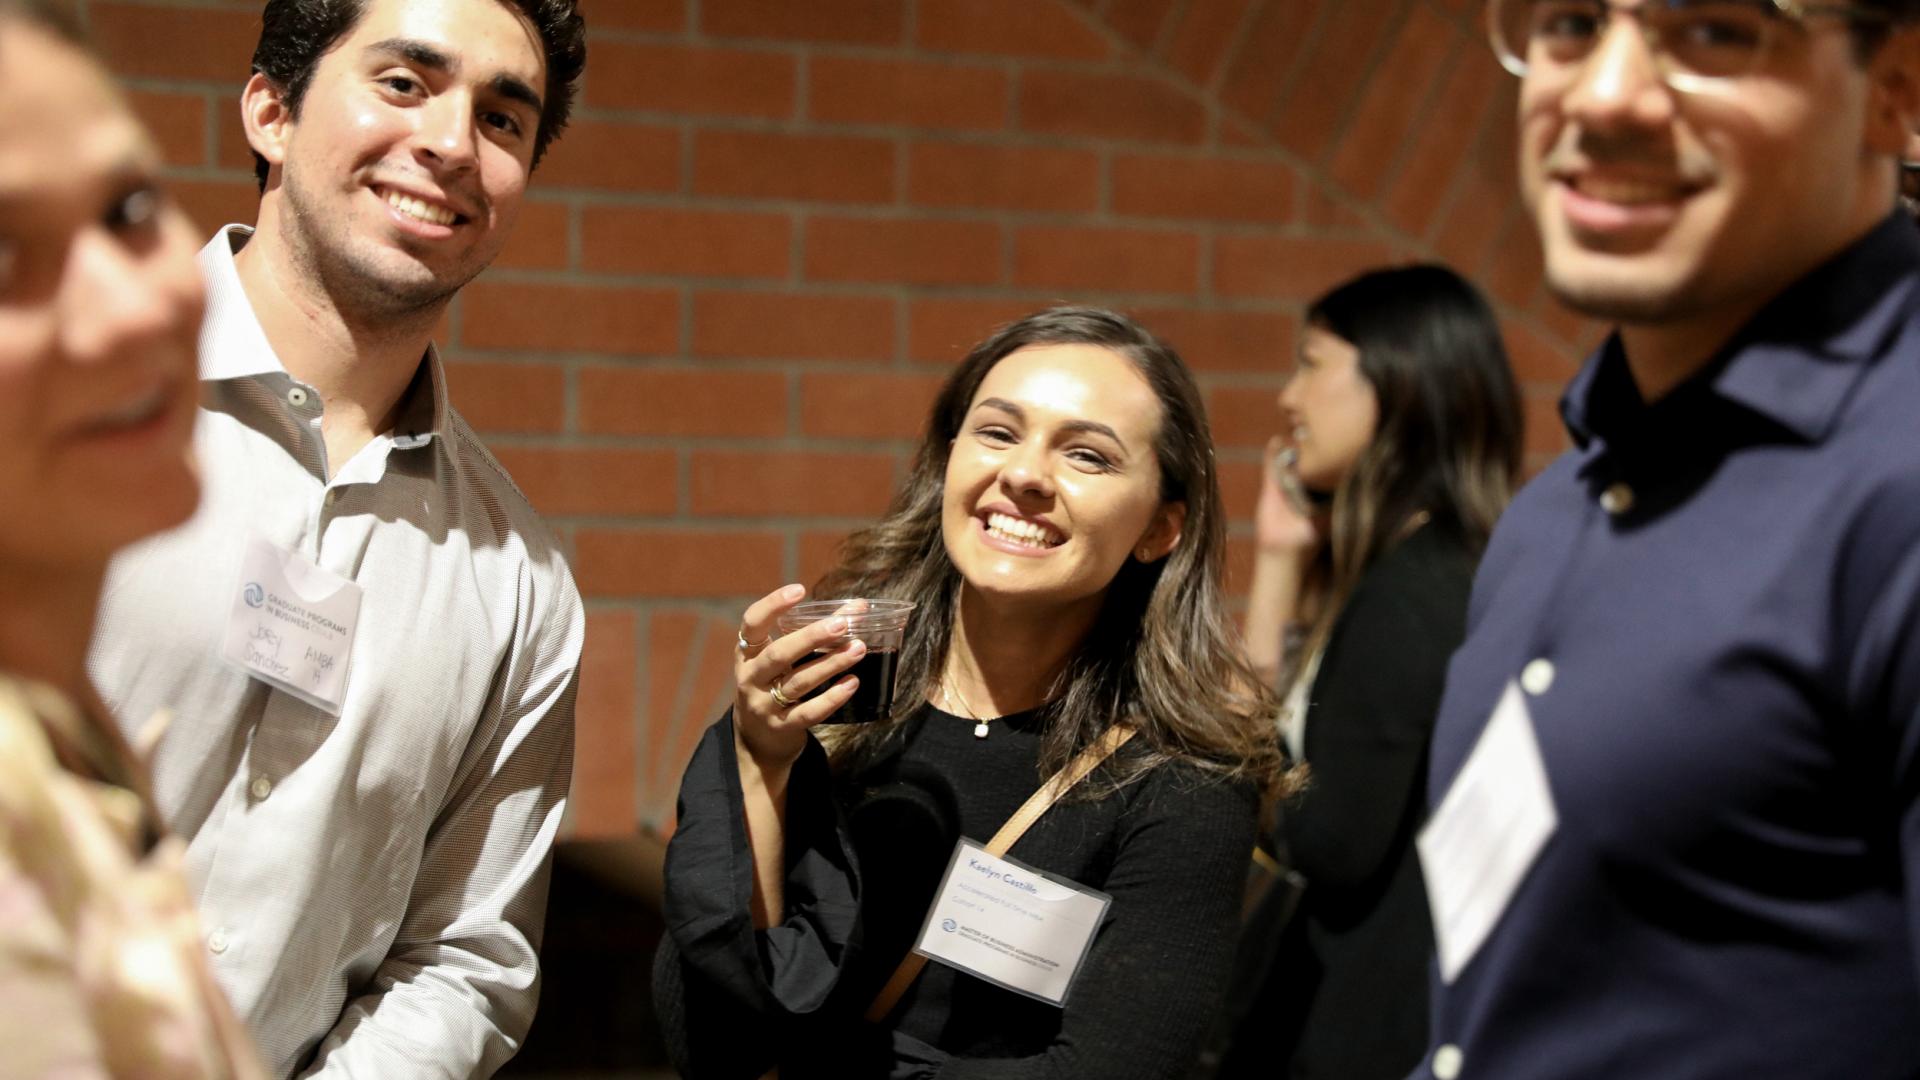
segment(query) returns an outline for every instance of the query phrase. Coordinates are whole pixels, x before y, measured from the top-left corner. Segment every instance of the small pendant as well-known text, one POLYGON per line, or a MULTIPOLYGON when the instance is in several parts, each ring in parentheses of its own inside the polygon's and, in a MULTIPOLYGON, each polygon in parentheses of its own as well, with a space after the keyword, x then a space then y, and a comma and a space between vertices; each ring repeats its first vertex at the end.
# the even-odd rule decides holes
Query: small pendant
POLYGON ((983 739, 987 737, 989 732, 989 724, 985 721, 981 721, 974 726, 974 734, 977 739, 983 739))

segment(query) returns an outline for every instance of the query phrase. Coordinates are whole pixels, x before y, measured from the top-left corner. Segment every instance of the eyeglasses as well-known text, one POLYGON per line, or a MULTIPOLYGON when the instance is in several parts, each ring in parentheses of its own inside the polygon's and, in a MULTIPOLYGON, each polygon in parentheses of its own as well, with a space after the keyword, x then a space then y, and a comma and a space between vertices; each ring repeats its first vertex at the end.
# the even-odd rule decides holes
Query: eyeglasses
POLYGON ((1489 0, 1487 11, 1490 42, 1503 67, 1516 76, 1579 68, 1598 47, 1615 12, 1625 12, 1638 27, 1664 81, 1681 91, 1709 90, 1757 70, 1781 36, 1798 30, 1806 20, 1823 14, 1859 23, 1895 22, 1893 15, 1840 4, 1802 3, 1791 0, 1648 0, 1632 6, 1613 0, 1489 0))

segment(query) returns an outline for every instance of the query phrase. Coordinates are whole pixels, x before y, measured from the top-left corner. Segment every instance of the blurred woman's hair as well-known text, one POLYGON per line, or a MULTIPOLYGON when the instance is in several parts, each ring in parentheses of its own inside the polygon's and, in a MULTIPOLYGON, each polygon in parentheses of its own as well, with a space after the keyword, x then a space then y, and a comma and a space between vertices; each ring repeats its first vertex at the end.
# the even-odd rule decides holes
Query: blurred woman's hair
POLYGON ((1384 554, 1419 524, 1446 532, 1476 553, 1482 550, 1520 479, 1523 443, 1521 406, 1496 318, 1481 294, 1456 272, 1439 265, 1418 265, 1367 272, 1329 291, 1308 307, 1307 321, 1356 347, 1359 369, 1379 403, 1376 433, 1334 494, 1324 584, 1309 640, 1321 644, 1361 576, 1384 554))
POLYGON ((70 44, 85 48, 90 47, 87 38, 77 14, 71 5, 60 0, 0 0, 0 28, 9 23, 22 23, 36 27, 70 44))
POLYGON ((1849 21, 1848 27, 1853 39, 1856 60, 1864 64, 1869 61, 1896 28, 1920 19, 1920 0, 1856 0, 1852 7, 1863 14, 1878 17, 1856 18, 1849 21))
MULTIPOLYGON (((1151 388, 1162 411, 1155 440, 1163 500, 1186 504, 1182 536, 1170 555, 1151 564, 1128 558, 1108 587, 1098 619, 1063 671, 1046 706, 1040 768, 1044 776, 1058 770, 1115 722, 1131 723, 1139 733, 1111 773, 1114 789, 1169 761, 1184 761, 1220 776, 1251 780, 1271 791, 1283 785, 1284 765, 1275 734, 1278 701, 1242 658, 1222 591, 1225 523, 1209 429, 1199 388, 1176 352, 1134 321, 1109 311, 1061 306, 1013 322, 973 348, 950 376, 936 399, 911 471, 882 520, 845 541, 838 566, 820 581, 817 596, 906 599, 919 603, 900 654, 896 699, 917 704, 930 698, 944 668, 963 580, 944 547, 942 523, 944 485, 951 445, 959 437, 979 386, 996 363, 1023 348, 1077 343, 1106 349, 1130 362, 1151 388)), ((839 728, 829 743, 842 766, 867 761, 888 744, 898 724, 839 728)))

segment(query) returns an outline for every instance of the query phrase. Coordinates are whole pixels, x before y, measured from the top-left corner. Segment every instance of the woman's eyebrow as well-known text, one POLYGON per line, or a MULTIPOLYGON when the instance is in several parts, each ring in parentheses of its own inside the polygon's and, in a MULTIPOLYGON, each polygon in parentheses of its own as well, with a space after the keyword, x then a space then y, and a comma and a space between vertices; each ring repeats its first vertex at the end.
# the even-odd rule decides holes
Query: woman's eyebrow
MULTIPOLYGON (((1080 419, 1065 422, 1060 426, 1063 431, 1100 435, 1112 440, 1125 452, 1131 453, 1127 444, 1111 426, 1096 421, 1080 419)), ((1006 413, 1018 420, 1025 420, 1025 410, 1016 403, 1001 398, 984 398, 974 408, 992 408, 1006 413)))
POLYGON ((1072 420, 1060 425, 1064 431, 1101 435, 1113 441, 1124 451, 1130 452, 1126 443, 1112 427, 1106 424, 1089 420, 1072 420))

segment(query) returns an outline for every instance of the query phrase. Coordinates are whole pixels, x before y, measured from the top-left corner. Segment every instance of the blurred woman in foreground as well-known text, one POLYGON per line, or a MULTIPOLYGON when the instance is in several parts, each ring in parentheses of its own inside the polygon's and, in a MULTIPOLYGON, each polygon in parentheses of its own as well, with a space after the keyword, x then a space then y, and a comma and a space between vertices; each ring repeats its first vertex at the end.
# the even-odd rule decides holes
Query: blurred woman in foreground
POLYGON ((179 845, 161 838, 137 759, 86 684, 84 657, 106 562, 119 547, 186 519, 199 497, 188 449, 197 390, 196 341, 203 304, 190 227, 157 185, 158 154, 65 13, 42 0, 0 0, 0 913, 0 1072, 8 1076, 249 1077, 261 1075, 241 1029, 212 983, 179 867, 179 845))

